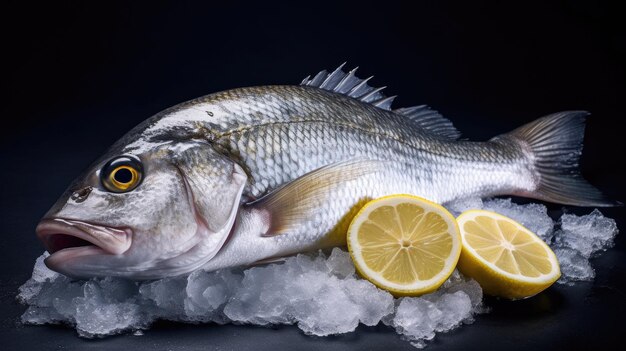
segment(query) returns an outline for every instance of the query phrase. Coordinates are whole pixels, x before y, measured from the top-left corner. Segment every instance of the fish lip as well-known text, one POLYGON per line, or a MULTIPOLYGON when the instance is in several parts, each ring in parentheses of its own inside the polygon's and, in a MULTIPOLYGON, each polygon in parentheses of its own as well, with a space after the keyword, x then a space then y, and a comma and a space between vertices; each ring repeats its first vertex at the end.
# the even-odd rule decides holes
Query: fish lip
POLYGON ((128 228, 114 228, 96 224, 75 220, 60 218, 45 218, 40 221, 35 231, 38 237, 43 243, 47 251, 51 254, 48 259, 76 257, 94 254, 102 254, 117 255, 122 254, 130 248, 132 240, 132 230, 128 228), (51 237, 57 234, 61 234, 70 236, 84 240, 92 244, 87 246, 69 247, 63 248, 59 250, 53 250, 50 241, 51 237))

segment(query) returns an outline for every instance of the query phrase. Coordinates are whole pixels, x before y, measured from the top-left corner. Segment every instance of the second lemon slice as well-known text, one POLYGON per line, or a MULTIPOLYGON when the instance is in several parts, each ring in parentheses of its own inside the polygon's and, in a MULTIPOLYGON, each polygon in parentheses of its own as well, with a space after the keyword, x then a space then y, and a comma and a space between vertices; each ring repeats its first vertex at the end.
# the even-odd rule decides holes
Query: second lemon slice
POLYGON ((379 287, 400 296, 414 296, 434 291, 451 275, 457 263, 461 250, 461 241, 458 227, 454 217, 442 206, 421 198, 409 195, 391 195, 374 200, 366 204, 354 218, 349 228, 347 238, 349 251, 359 273, 379 287))
POLYGON ((477 280, 487 294, 513 299, 518 299, 533 296, 553 284, 560 276, 559 264, 555 255, 549 247, 538 237, 520 224, 509 218, 493 212, 482 210, 471 210, 461 214, 458 218, 463 244, 462 252, 458 267, 462 273, 477 280))

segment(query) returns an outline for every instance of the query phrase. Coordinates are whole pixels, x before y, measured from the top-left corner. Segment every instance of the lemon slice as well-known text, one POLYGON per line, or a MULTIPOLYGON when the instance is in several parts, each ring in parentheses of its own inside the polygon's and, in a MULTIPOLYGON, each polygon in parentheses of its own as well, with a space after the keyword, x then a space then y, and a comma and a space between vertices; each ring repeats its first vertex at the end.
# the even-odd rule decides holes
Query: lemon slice
POLYGON ((434 291, 451 275, 455 268, 461 251, 461 242, 458 227, 454 217, 442 206, 421 198, 409 195, 391 195, 374 200, 366 204, 354 218, 348 230, 347 241, 350 254, 360 275, 364 277, 380 288, 387 290, 398 296, 414 296, 434 291))
POLYGON ((544 290, 554 283, 560 276, 560 268, 556 257, 552 250, 538 237, 520 224, 509 218, 493 212, 482 210, 470 210, 461 214, 457 219, 461 232, 463 247, 458 267, 462 273, 475 279, 481 286, 487 294, 513 299, 518 299, 532 296, 544 290))

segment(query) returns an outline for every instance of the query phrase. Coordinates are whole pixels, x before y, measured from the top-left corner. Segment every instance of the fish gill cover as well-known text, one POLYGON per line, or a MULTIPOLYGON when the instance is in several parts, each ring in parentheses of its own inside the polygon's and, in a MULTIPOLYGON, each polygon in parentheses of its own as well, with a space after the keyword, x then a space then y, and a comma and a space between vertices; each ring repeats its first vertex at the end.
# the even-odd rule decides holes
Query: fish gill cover
MULTIPOLYGON (((146 329, 158 319, 194 323, 232 323, 260 325, 295 324, 307 334, 321 336, 353 332, 359 324, 371 326, 381 323, 389 326, 416 347, 422 347, 438 333, 449 331, 463 324, 472 323, 474 314, 486 312, 481 288, 475 281, 466 278, 456 271, 437 292, 417 297, 396 298, 357 276, 348 252, 336 247, 330 254, 321 253, 301 254, 287 259, 284 263, 241 269, 227 269, 214 272, 196 271, 189 275, 146 282, 136 282, 114 278, 104 278, 75 281, 46 268, 43 261, 47 253, 37 259, 31 279, 21 287, 18 299, 29 307, 21 318, 24 324, 66 324, 75 327, 80 336, 90 338, 146 329)), ((562 271, 561 284, 592 280, 596 274, 588 259, 611 247, 618 231, 614 220, 605 217, 597 209, 587 215, 563 214, 556 223, 548 216, 546 207, 539 204, 518 205, 507 199, 468 199, 447 205, 455 215, 469 208, 482 208, 501 213, 518 221, 537 234, 552 247, 558 257, 562 271)))

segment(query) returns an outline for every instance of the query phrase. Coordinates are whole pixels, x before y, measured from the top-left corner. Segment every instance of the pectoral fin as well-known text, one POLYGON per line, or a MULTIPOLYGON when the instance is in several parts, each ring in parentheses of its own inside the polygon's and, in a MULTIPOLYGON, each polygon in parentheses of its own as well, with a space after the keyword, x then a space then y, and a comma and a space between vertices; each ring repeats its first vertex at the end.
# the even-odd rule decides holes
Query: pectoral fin
POLYGON ((374 173, 383 169, 384 161, 357 159, 328 165, 306 174, 279 188, 262 198, 247 205, 267 214, 269 226, 265 236, 272 236, 287 233, 299 226, 314 215, 319 208, 329 201, 332 194, 337 194, 337 190, 346 185, 346 183, 367 175, 374 173))

